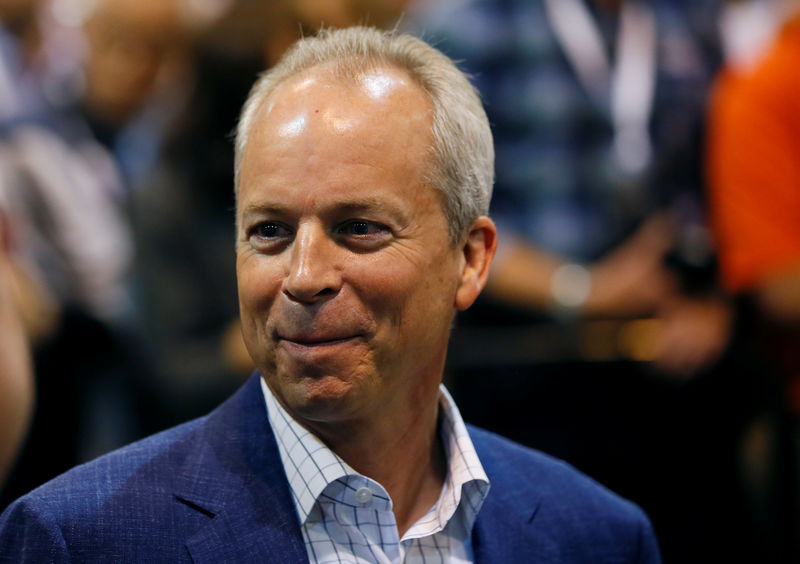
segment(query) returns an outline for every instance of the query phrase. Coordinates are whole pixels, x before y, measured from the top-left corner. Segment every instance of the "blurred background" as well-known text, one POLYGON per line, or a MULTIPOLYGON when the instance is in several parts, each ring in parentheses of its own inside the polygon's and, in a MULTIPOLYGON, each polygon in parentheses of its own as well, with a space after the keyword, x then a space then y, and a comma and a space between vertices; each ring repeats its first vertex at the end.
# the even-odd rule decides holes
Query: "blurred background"
POLYGON ((455 59, 482 94, 496 141, 496 184, 491 212, 502 233, 496 263, 485 295, 457 320, 445 379, 467 420, 564 459, 646 509, 653 522, 667 562, 800 562, 800 15, 795 0, 0 0, 0 507, 76 464, 212 409, 243 382, 253 368, 240 339, 234 271, 233 130, 250 86, 297 38, 324 27, 365 24, 417 33, 455 59))

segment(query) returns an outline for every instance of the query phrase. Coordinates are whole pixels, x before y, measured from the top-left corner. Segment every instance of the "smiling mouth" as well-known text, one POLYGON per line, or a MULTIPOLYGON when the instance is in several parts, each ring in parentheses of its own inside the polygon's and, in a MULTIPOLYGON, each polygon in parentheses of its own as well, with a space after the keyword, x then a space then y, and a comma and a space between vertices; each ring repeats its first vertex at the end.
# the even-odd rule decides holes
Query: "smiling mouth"
POLYGON ((359 335, 352 335, 352 336, 332 338, 328 339, 302 339, 283 337, 279 337, 279 341, 295 346, 312 348, 333 346, 357 339, 361 336, 359 335))

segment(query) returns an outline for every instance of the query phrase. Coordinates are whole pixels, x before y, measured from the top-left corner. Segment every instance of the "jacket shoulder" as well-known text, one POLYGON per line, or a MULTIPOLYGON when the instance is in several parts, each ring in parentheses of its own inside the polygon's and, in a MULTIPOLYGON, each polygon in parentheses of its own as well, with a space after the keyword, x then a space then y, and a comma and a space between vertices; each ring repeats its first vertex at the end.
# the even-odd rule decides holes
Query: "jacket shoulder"
POLYGON ((497 521, 518 532, 518 552, 536 548, 530 557, 545 562, 660 562, 656 538, 648 517, 637 505, 623 498, 567 463, 484 430, 469 425, 469 431, 491 484, 489 495, 479 517, 486 522, 497 521))
POLYGON ((74 468, 48 482, 15 501, 0 516, 0 562, 55 562, 66 561, 81 554, 79 539, 92 539, 92 546, 117 543, 119 531, 126 531, 125 522, 130 524, 129 533, 147 543, 147 535, 160 526, 164 532, 179 527, 189 527, 198 514, 192 510, 178 516, 164 506, 172 489, 176 474, 186 457, 202 423, 199 419, 172 428, 129 445, 74 468), (141 523, 152 524, 146 532, 141 523))

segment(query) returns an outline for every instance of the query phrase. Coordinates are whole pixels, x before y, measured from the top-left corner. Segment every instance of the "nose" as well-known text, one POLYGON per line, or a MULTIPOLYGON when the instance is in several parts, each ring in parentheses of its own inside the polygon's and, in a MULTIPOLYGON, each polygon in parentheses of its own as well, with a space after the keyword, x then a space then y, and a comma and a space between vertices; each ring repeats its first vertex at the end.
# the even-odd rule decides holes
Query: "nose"
POLYGON ((290 259, 289 270, 284 280, 283 293, 293 301, 304 303, 313 303, 327 300, 339 293, 342 284, 341 271, 336 259, 338 246, 327 234, 322 226, 314 223, 300 225, 290 252, 290 259))

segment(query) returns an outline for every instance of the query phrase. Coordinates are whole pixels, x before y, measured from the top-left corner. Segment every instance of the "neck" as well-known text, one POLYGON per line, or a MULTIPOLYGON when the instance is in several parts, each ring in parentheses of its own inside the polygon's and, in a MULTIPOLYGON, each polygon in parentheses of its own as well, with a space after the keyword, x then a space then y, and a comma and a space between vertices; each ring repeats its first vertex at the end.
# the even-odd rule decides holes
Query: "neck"
POLYGON ((331 449, 358 472, 373 479, 383 485, 392 499, 396 522, 401 536, 437 502, 446 474, 446 458, 438 430, 438 394, 436 401, 428 402, 428 408, 407 409, 400 417, 388 417, 384 414, 368 424, 356 422, 331 428, 313 430, 331 449))

